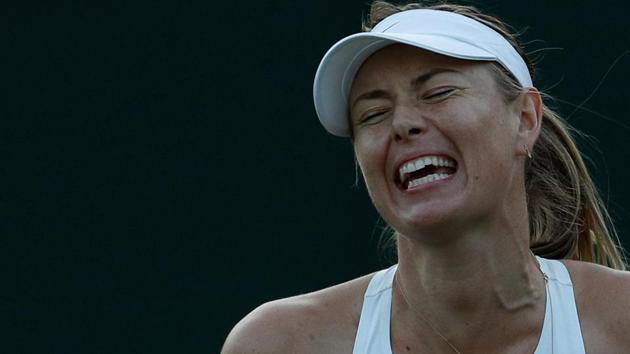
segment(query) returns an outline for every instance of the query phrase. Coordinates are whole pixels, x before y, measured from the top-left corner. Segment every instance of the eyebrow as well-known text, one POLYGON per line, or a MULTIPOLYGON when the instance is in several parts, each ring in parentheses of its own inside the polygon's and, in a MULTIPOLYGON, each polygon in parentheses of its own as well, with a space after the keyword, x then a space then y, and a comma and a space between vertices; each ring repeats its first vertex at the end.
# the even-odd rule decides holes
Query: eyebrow
MULTIPOLYGON (((411 81, 411 85, 412 89, 417 89, 423 85, 429 80, 436 75, 443 73, 462 73, 459 71, 454 69, 446 68, 434 68, 418 76, 411 81)), ((382 89, 374 89, 376 90, 369 91, 358 96, 351 105, 351 109, 361 100, 368 99, 385 98, 390 97, 390 94, 386 91, 382 89)))
POLYGON ((369 91, 358 96, 354 101, 351 107, 354 108, 354 107, 359 101, 367 99, 371 99, 384 98, 390 97, 390 94, 386 91, 381 89, 377 89, 375 90, 369 91))
POLYGON ((454 69, 446 68, 435 68, 424 73, 418 76, 412 80, 411 85, 412 88, 417 89, 423 85, 429 80, 436 75, 443 73, 462 73, 459 71, 454 69))

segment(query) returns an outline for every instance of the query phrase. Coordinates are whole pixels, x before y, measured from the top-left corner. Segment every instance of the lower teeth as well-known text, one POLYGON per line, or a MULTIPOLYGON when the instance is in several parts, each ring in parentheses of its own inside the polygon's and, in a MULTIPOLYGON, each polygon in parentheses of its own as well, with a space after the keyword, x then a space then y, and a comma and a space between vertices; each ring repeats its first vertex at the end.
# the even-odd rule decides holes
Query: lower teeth
POLYGON ((434 181, 441 180, 446 178, 450 175, 448 174, 431 174, 424 177, 410 181, 407 188, 410 188, 414 187, 434 181))

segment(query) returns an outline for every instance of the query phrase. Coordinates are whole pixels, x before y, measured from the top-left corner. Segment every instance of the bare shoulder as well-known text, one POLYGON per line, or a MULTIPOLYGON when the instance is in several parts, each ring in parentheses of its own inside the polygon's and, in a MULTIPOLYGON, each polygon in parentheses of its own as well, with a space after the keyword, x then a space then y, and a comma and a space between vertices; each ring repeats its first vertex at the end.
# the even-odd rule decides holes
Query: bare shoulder
POLYGON ((269 302, 258 307, 239 322, 231 331, 223 347, 222 354, 248 353, 320 353, 351 352, 357 327, 363 300, 363 295, 372 276, 371 274, 328 288, 310 293, 269 302))
POLYGON ((562 261, 570 272, 576 293, 576 296, 580 296, 587 300, 596 302, 589 305, 594 306, 601 304, 603 308, 611 308, 618 300, 622 303, 618 305, 623 306, 630 292, 630 272, 626 271, 615 270, 601 265, 585 262, 570 260, 564 260, 562 261), (605 299, 608 301, 602 302, 598 301, 605 299))
POLYGON ((630 336, 626 335, 630 332, 630 312, 627 301, 630 296, 630 272, 616 270, 599 265, 586 262, 562 260, 569 271, 574 285, 575 298, 586 343, 590 337, 594 343, 600 343, 606 341, 608 346, 616 346, 625 351, 630 350, 630 336))

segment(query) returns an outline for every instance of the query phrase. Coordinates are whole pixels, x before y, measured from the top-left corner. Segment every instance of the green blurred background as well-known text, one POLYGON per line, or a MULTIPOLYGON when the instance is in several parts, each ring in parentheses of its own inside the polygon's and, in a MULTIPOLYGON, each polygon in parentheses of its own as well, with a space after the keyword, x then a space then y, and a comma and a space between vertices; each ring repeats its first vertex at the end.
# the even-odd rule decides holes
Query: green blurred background
MULTIPOLYGON (((327 287, 388 265, 388 260, 378 248, 380 225, 363 186, 354 187, 355 171, 350 141, 327 135, 316 119, 311 99, 312 79, 321 56, 337 39, 359 30, 366 1, 285 1, 110 3, 77 2, 15 5, 4 13, 2 123, 0 142, 4 180, 0 204, 0 267, 2 283, 0 298, 0 353, 217 353, 231 326, 262 302, 327 287)), ((520 31, 529 51, 538 51, 538 87, 563 100, 554 104, 573 124, 593 138, 579 140, 591 160, 593 175, 613 214, 626 247, 630 247, 630 170, 625 164, 628 159, 630 54, 630 26, 626 1, 531 1, 526 2, 478 1, 472 3, 499 16, 520 31), (581 111, 574 108, 586 100, 581 111)))

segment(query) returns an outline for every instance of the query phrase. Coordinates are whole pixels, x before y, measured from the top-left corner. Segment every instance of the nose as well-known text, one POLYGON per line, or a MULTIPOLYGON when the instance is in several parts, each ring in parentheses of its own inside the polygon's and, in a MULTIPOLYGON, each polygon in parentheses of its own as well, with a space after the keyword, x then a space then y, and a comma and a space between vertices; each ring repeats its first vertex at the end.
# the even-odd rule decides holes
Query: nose
POLYGON ((393 139, 398 142, 413 139, 421 135, 426 129, 426 122, 420 112, 412 108, 400 107, 396 107, 392 121, 392 129, 393 139))

